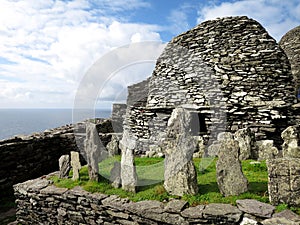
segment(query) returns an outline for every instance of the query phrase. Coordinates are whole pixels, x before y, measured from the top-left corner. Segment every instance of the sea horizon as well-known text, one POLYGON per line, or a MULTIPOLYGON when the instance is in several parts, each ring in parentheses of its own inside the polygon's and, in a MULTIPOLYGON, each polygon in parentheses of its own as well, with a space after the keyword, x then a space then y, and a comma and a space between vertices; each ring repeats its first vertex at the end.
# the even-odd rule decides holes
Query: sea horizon
POLYGON ((0 140, 12 138, 17 135, 29 135, 38 132, 42 132, 48 129, 51 129, 78 122, 91 118, 109 118, 111 115, 111 109, 78 109, 75 110, 71 108, 0 108, 0 140))

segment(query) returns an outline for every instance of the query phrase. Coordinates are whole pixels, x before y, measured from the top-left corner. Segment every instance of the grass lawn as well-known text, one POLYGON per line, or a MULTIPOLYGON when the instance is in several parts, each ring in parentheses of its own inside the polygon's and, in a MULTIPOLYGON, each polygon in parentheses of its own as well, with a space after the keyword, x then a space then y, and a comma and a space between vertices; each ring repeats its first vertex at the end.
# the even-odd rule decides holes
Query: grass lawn
MULTIPOLYGON (((108 180, 110 171, 113 167, 115 161, 120 161, 120 157, 116 157, 105 160, 99 164, 99 170, 102 177, 100 182, 90 182, 86 165, 80 170, 80 179, 77 181, 72 181, 72 179, 60 179, 55 176, 51 178, 56 186, 61 187, 72 188, 76 186, 82 186, 84 190, 91 192, 99 192, 110 195, 115 194, 125 198, 126 197, 133 201, 152 200, 157 200, 161 201, 181 197, 168 195, 163 186, 164 165, 163 158, 135 158, 135 162, 137 170, 138 180, 138 192, 135 194, 125 191, 120 188, 116 189, 111 186, 108 180)), ((201 159, 194 159, 194 163, 196 167, 198 175, 198 181, 199 191, 197 195, 186 195, 180 198, 187 201, 188 201, 190 205, 207 204, 212 203, 227 203, 235 205, 237 199, 255 199, 267 203, 269 202, 267 190, 268 175, 266 163, 264 161, 259 164, 255 163, 250 163, 254 160, 247 160, 242 162, 243 171, 249 182, 249 191, 238 196, 233 196, 223 197, 219 191, 216 179, 216 163, 217 159, 209 159, 205 160, 201 159), (203 170, 201 165, 205 165, 203 170)), ((281 211, 289 208, 286 204, 277 205, 277 211, 281 211)), ((295 208, 291 207, 290 209, 300 214, 300 208, 295 208)), ((69 175, 72 176, 72 170, 69 175)))

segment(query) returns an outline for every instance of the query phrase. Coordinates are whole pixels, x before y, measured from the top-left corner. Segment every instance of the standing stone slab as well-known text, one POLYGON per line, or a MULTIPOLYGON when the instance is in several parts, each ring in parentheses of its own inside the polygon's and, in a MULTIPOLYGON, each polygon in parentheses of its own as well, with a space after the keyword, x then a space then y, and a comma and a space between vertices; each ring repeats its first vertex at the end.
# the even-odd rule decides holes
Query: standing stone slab
POLYGON ((277 205, 282 203, 294 206, 300 207, 300 163, 299 158, 279 158, 267 161, 268 173, 268 185, 269 199, 271 203, 277 205))
POLYGON ((108 152, 108 155, 111 156, 119 155, 119 137, 118 139, 117 135, 113 134, 111 140, 107 145, 106 147, 108 152))
POLYGON ((134 150, 136 146, 136 141, 133 137, 129 136, 129 134, 127 130, 125 130, 123 134, 123 138, 120 142, 121 154, 121 174, 122 188, 127 191, 134 192, 135 194, 136 190, 137 182, 137 178, 136 169, 134 163, 134 150))
POLYGON ((86 138, 84 142, 85 152, 86 154, 88 167, 89 179, 93 181, 98 181, 99 177, 99 162, 101 162, 107 155, 105 150, 104 149, 99 136, 96 128, 96 124, 88 122, 87 124, 86 122, 86 138))
POLYGON ((273 159, 277 157, 278 153, 279 153, 277 148, 275 147, 274 146, 274 141, 272 140, 261 140, 256 142, 256 146, 258 151, 258 159, 259 161, 264 160, 273 159))
POLYGON ((68 178, 69 172, 71 168, 70 162, 70 158, 69 155, 62 155, 59 159, 59 178, 68 178))
POLYGON ((121 186, 121 166, 120 162, 115 162, 113 167, 110 172, 110 180, 113 187, 118 188, 121 186))
POLYGON ((239 146, 237 141, 228 139, 230 140, 223 141, 220 147, 219 158, 216 165, 217 181, 219 188, 220 192, 225 196, 238 195, 247 191, 248 189, 248 182, 242 171, 241 164, 239 158, 239 146))
POLYGON ((282 144, 283 156, 285 157, 300 158, 300 125, 295 125, 297 126, 291 126, 286 129, 282 132, 281 136, 284 141, 283 146, 282 144))
POLYGON ((198 193, 197 176, 195 168, 192 160, 194 151, 196 148, 197 142, 195 138, 190 134, 190 128, 191 116, 189 112, 185 109, 181 108, 174 109, 168 122, 166 141, 164 147, 165 159, 164 186, 168 193, 175 195, 182 196, 185 194, 194 194, 198 193))
POLYGON ((78 180, 80 178, 79 174, 80 168, 81 170, 81 165, 80 161, 79 154, 78 152, 71 151, 71 166, 73 170, 73 175, 72 179, 74 180, 78 180))
POLYGON ((237 130, 234 135, 234 139, 239 143, 240 152, 239 159, 242 160, 246 160, 252 157, 252 148, 254 140, 254 135, 249 128, 245 128, 243 129, 237 130))

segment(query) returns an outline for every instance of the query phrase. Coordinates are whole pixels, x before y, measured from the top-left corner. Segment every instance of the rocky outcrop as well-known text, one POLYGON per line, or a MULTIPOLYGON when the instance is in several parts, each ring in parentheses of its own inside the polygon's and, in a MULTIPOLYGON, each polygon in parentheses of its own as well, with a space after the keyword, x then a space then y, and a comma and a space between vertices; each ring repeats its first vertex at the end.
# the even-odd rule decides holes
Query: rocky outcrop
POLYGON ((273 221, 280 221, 280 224, 299 224, 299 216, 289 211, 284 212, 280 214, 273 214, 274 208, 273 206, 252 200, 242 200, 237 202, 238 207, 227 204, 216 203, 212 204, 189 207, 186 201, 174 199, 164 203, 152 200, 137 202, 133 202, 127 199, 123 199, 115 195, 107 195, 99 193, 92 194, 85 191, 78 187, 69 190, 65 188, 58 188, 52 185, 50 180, 43 178, 33 180, 18 184, 14 186, 15 193, 17 200, 17 221, 21 224, 88 224, 121 224, 119 225, 138 224, 169 225, 210 224, 242 225, 257 224, 278 224, 273 221), (253 223, 245 223, 251 221, 253 223))

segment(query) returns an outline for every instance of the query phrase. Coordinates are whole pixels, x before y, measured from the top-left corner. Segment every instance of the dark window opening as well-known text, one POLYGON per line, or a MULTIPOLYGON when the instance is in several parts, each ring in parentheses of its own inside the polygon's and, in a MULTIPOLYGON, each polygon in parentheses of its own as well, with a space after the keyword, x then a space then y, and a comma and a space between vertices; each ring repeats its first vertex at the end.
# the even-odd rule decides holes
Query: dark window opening
POLYGON ((203 114, 199 113, 191 113, 191 125, 190 123, 191 130, 191 134, 195 136, 204 135, 202 134, 207 134, 207 128, 205 120, 205 116, 203 114))

